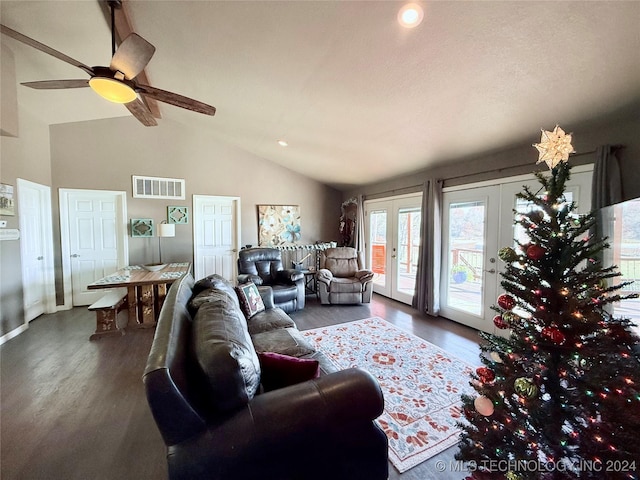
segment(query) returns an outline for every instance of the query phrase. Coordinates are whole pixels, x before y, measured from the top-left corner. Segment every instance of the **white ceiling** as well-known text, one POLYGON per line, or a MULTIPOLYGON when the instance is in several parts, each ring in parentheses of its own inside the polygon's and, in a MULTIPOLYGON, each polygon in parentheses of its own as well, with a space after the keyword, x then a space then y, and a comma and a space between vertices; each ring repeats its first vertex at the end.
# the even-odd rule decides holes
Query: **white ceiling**
MULTIPOLYGON (((537 140, 540 127, 551 129, 557 123, 571 131, 572 125, 598 118, 637 103, 640 97, 640 2, 636 1, 506 1, 421 1, 426 16, 420 27, 405 30, 395 19, 401 1, 137 1, 127 2, 134 30, 158 48, 146 71, 152 85, 197 99, 217 107, 216 117, 209 117, 160 103, 163 118, 208 129, 211 135, 339 189, 374 182, 464 157, 537 140), (276 144, 279 138, 289 141, 287 149, 276 144)), ((111 52, 109 27, 96 1, 0 1, 1 22, 88 65, 108 65, 111 52)), ((87 89, 39 91, 18 86, 20 105, 51 124, 127 115, 125 107, 106 102, 87 89)), ((87 77, 82 71, 3 36, 16 58, 17 81, 87 77)))

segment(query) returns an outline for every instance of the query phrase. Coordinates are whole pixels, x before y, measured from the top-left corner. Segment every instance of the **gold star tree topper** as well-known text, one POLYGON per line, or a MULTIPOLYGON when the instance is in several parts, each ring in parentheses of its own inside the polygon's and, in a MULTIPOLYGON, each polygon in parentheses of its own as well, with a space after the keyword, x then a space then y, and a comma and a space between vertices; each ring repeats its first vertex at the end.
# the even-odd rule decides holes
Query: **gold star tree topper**
POLYGON ((575 152, 571 144, 572 134, 566 134, 557 124, 553 131, 548 131, 542 130, 541 139, 540 143, 532 144, 539 152, 539 160, 535 163, 540 163, 544 161, 551 170, 562 161, 567 162, 570 154, 575 152))

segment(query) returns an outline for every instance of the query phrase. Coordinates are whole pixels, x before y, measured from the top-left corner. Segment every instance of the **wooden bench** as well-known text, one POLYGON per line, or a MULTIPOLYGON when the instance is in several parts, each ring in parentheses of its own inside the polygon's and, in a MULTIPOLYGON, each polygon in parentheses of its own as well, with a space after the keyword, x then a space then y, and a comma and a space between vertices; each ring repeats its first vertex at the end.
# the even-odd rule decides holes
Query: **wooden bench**
POLYGON ((118 313, 122 310, 126 309, 128 305, 127 300, 127 288, 114 288, 108 290, 106 294, 87 308, 91 311, 96 311, 96 332, 90 336, 90 340, 97 339, 104 335, 117 334, 124 335, 124 329, 119 327, 117 323, 118 313))

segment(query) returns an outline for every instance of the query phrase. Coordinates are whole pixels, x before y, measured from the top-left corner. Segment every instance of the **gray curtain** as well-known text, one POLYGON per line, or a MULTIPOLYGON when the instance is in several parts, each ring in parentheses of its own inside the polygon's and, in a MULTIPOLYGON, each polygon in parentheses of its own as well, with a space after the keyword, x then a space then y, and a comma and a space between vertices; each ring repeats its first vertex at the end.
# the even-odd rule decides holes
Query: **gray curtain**
POLYGON ((430 315, 437 316, 440 309, 440 281, 441 259, 441 245, 442 195, 443 180, 429 179, 424 184, 422 202, 421 229, 421 240, 416 278, 416 288, 413 299, 412 306, 422 312, 430 315))
POLYGON ((603 145, 597 148, 592 181, 592 211, 595 212, 601 208, 623 201, 623 196, 620 167, 617 153, 623 148, 619 146, 603 145))
POLYGON ((364 199, 361 193, 357 198, 357 210, 356 229, 355 236, 356 236, 354 244, 357 251, 365 253, 365 235, 364 210, 363 205, 364 199))
MULTIPOLYGON (((614 237, 613 226, 614 228, 613 210, 605 207, 621 202, 624 198, 622 188, 621 173, 617 153, 624 147, 620 146, 603 145, 596 149, 596 157, 592 179, 592 211, 596 216, 596 223, 589 233, 597 239, 610 239, 614 237)), ((613 265, 613 250, 606 249, 593 256, 605 265, 613 265)), ((612 315, 614 311, 612 304, 604 307, 612 315)))

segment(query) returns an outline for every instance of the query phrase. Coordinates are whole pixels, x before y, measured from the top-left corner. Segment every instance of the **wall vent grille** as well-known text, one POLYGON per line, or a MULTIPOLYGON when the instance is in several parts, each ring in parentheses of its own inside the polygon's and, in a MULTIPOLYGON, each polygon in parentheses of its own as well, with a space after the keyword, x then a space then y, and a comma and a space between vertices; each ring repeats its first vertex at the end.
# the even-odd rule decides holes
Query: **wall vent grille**
POLYGON ((169 199, 185 199, 185 179, 179 179, 143 176, 136 176, 132 176, 133 190, 133 198, 140 198, 169 199))

